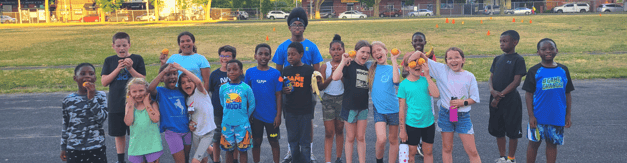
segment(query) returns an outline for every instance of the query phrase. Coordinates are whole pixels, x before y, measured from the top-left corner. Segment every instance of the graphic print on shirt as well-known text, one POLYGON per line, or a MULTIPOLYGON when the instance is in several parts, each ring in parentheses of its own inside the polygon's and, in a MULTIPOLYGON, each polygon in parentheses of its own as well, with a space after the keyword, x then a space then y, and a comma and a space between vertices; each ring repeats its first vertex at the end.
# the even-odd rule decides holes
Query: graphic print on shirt
POLYGON ((367 89, 368 87, 368 70, 356 69, 356 85, 354 85, 358 88, 367 89))
POLYGON ((388 74, 383 74, 381 78, 381 82, 383 83, 387 83, 388 82, 390 78, 388 74))
POLYGON ((241 103, 242 103, 241 96, 237 93, 228 93, 227 98, 225 100, 226 106, 223 107, 226 109, 240 109, 241 103))
POLYGON ((546 90, 559 88, 563 88, 564 84, 562 78, 559 76, 555 76, 557 77, 543 78, 542 81, 542 90, 546 90))
POLYGON ((180 99, 176 99, 176 103, 175 101, 174 105, 181 110, 181 115, 185 115, 185 111, 184 107, 181 102, 180 99))
POLYGON ((228 82, 231 80, 227 77, 222 77, 224 78, 220 78, 220 83, 223 84, 228 82))
POLYGON ((294 87, 302 88, 304 83, 304 77, 300 76, 300 74, 298 73, 294 76, 285 76, 289 79, 293 86, 294 87))
POLYGON ((130 74, 125 67, 124 69, 120 70, 120 71, 117 76, 116 80, 125 80, 125 81, 130 79, 130 74))

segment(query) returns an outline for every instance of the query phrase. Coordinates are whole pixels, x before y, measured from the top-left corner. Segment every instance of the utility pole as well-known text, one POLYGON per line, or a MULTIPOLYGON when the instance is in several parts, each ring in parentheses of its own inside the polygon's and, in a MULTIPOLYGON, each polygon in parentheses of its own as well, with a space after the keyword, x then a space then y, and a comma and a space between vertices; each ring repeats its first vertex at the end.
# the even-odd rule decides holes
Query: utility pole
POLYGON ((21 0, 18 0, 18 11, 19 19, 19 23, 22 24, 22 20, 21 7, 21 0))
POLYGON ((45 11, 46 17, 45 15, 46 23, 50 23, 50 17, 49 4, 49 0, 45 0, 45 11))

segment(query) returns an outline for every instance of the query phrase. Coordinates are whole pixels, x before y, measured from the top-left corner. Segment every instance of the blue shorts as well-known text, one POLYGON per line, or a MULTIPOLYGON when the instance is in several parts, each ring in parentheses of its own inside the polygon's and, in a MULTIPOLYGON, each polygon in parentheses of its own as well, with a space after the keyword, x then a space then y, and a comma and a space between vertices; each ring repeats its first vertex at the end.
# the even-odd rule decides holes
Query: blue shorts
POLYGON ((441 132, 456 132, 460 134, 474 134, 473 123, 472 125, 470 114, 469 112, 458 112, 458 122, 451 122, 449 118, 449 109, 443 108, 445 107, 440 106, 439 113, 438 122, 437 122, 441 132))
POLYGON ((251 129, 250 124, 246 123, 248 124, 232 126, 226 124, 222 124, 222 128, 220 144, 221 149, 225 151, 233 151, 236 147, 232 145, 236 144, 238 149, 243 152, 245 152, 250 149, 252 148, 252 133, 251 129))
POLYGON ((384 122, 388 125, 399 125, 399 113, 395 113, 385 114, 378 113, 377 109, 373 106, 373 114, 375 122, 375 123, 380 122, 384 122))
POLYGON ((342 119, 347 122, 350 123, 355 123, 359 120, 367 120, 368 116, 368 109, 360 110, 351 110, 343 108, 342 107, 341 115, 342 119))
POLYGON ((531 141, 535 142, 539 142, 543 139, 546 139, 546 141, 556 145, 563 145, 564 143, 564 139, 563 135, 564 131, 564 126, 558 126, 550 125, 538 124, 537 123, 536 128, 532 129, 528 123, 527 138, 531 141))

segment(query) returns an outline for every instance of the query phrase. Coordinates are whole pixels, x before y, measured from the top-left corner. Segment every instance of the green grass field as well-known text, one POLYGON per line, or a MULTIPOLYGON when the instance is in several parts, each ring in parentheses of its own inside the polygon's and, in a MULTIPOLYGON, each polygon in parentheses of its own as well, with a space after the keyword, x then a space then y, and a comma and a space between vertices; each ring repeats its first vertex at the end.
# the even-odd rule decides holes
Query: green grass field
MULTIPOLYGON (((502 53, 498 45, 499 34, 508 29, 516 30, 522 35, 516 51, 522 54, 535 54, 537 41, 546 37, 554 39, 557 43, 560 53, 555 60, 570 67, 572 78, 579 79, 604 78, 627 78, 627 59, 621 54, 590 55, 588 52, 610 53, 627 51, 627 14, 607 14, 602 16, 596 15, 550 15, 516 16, 488 17, 477 17, 455 18, 456 24, 445 24, 445 18, 355 20, 311 21, 305 33, 305 37, 316 43, 325 58, 329 58, 327 48, 334 34, 340 34, 348 49, 352 49, 358 40, 382 41, 390 48, 399 48, 403 53, 414 49, 410 45, 411 34, 418 31, 425 33, 428 41, 427 47, 434 46, 436 55, 441 56, 448 47, 456 46, 462 48, 467 55, 483 55, 494 56, 502 53), (516 18, 516 22, 512 23, 512 18, 516 18), (492 33, 486 36, 488 30, 492 33)), ((111 48, 111 37, 115 32, 124 31, 131 35, 131 53, 143 55, 146 64, 158 63, 158 53, 164 48, 170 49, 171 53, 178 51, 176 36, 183 31, 189 31, 195 34, 198 52, 206 57, 210 62, 218 60, 217 49, 223 45, 232 45, 238 49, 238 60, 252 60, 253 48, 259 43, 268 43, 274 48, 291 36, 284 21, 274 22, 221 23, 207 24, 111 24, 92 26, 9 28, 0 28, 0 68, 32 66, 55 66, 74 65, 86 61, 100 66, 106 57, 115 54, 111 48), (269 42, 264 39, 269 36, 269 42)), ((0 71, 0 93, 41 92, 69 91, 76 90, 76 85, 72 80, 72 68, 60 69, 44 69, 4 70, 0 71)), ((486 81, 489 76, 489 67, 493 58, 468 58, 465 69, 474 73, 480 81, 486 81)), ((539 56, 526 56, 527 68, 539 62, 539 56)), ((157 66, 147 66, 150 81, 157 73, 157 66)), ((244 67, 253 67, 252 63, 244 67)), ((107 90, 99 86, 99 90, 107 90)), ((101 68, 97 68, 98 75, 101 68)))

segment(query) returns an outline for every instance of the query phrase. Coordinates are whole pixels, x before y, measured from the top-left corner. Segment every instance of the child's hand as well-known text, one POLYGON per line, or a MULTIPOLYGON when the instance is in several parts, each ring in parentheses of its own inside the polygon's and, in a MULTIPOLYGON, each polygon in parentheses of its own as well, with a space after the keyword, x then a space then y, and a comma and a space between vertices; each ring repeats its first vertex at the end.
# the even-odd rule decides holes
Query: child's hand
POLYGON ((143 102, 146 107, 147 108, 151 106, 150 104, 151 100, 149 96, 151 94, 147 93, 144 98, 143 101, 143 102))
POLYGON ((61 150, 60 157, 62 161, 67 161, 66 151, 65 150, 61 150))
POLYGON ((450 102, 450 106, 458 107, 459 108, 464 106, 464 100, 458 99, 456 100, 451 100, 450 102))
POLYGON ((345 66, 349 66, 351 61, 352 61, 352 59, 349 55, 348 53, 344 53, 342 56, 342 61, 340 61, 345 63, 345 66))
POLYGON ((128 69, 132 68, 133 63, 132 59, 128 58, 125 58, 123 62, 124 62, 126 68, 130 68, 128 69))
POLYGON ((500 100, 501 99, 493 99, 490 104, 490 106, 494 108, 499 108, 497 107, 500 100))
POLYGON ((88 99, 93 99, 95 95, 96 90, 95 88, 95 84, 90 82, 87 82, 83 84, 86 89, 87 89, 87 93, 88 99))
POLYGON ((504 94, 501 93, 501 92, 494 90, 490 91, 490 92, 494 99, 499 100, 501 100, 501 98, 505 97, 504 94))
POLYGON ((280 116, 276 116, 274 120, 273 126, 276 128, 278 128, 281 124, 281 117, 280 116))
POLYGON ((399 51, 398 49, 399 53, 396 55, 392 54, 391 57, 392 60, 397 60, 401 53, 400 49, 399 51))
POLYGON ((429 68, 428 63, 425 62, 424 64, 420 65, 421 67, 421 71, 425 77, 430 77, 429 70, 429 68))
POLYGON ((197 127, 197 123, 193 121, 190 121, 189 123, 189 127, 190 131, 195 131, 197 127))
POLYGON ((171 67, 178 70, 182 70, 183 69, 180 64, 179 64, 175 62, 174 62, 169 65, 173 66, 171 67))
POLYGON ((399 137, 401 141, 401 142, 405 142, 409 139, 408 138, 406 131, 402 130, 401 129, 399 136, 399 137))
POLYGON ((166 63, 168 58, 168 54, 166 53, 161 53, 159 60, 160 60, 161 64, 165 64, 166 63))
POLYGON ((572 124, 571 120, 570 115, 566 115, 565 124, 565 128, 570 128, 572 124))
POLYGON ((536 120, 535 116, 530 116, 529 119, 529 124, 530 128, 535 129, 537 126, 537 118, 536 120))
POLYGON ((192 115, 196 112, 194 111, 188 111, 189 116, 190 115, 192 115))
POLYGON ((125 60, 121 59, 119 60, 118 61, 118 67, 117 65, 116 69, 121 69, 125 68, 125 64, 122 62, 125 60))
POLYGON ((283 92, 285 94, 291 94, 291 88, 287 87, 283 87, 282 93, 283 92))

